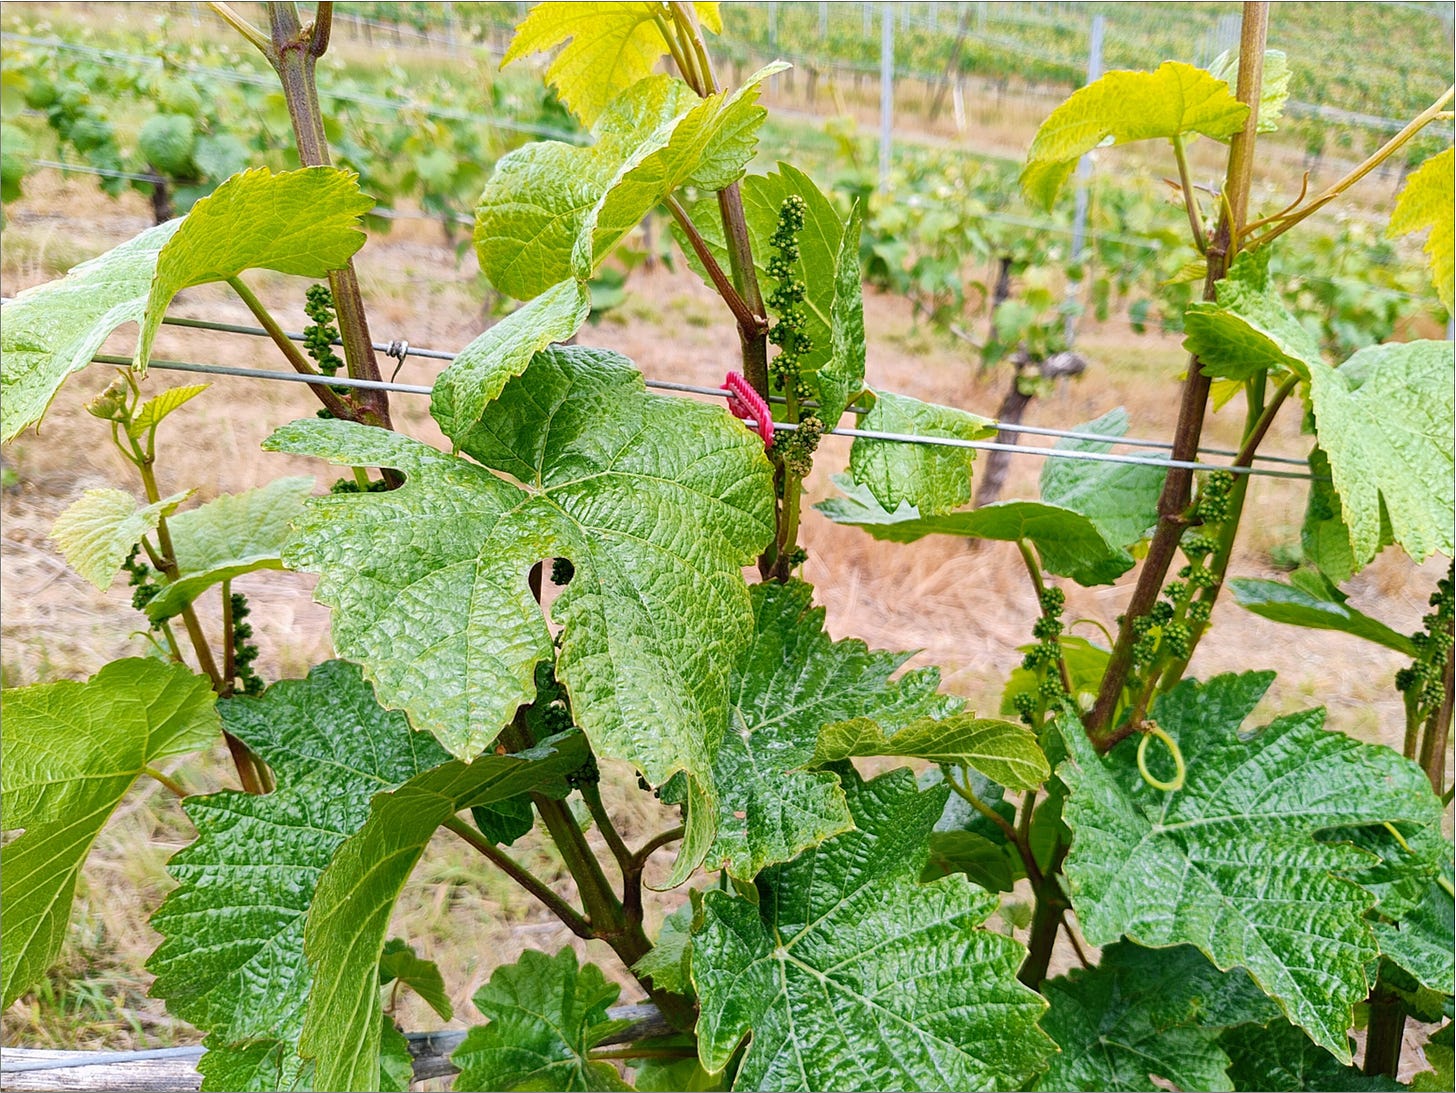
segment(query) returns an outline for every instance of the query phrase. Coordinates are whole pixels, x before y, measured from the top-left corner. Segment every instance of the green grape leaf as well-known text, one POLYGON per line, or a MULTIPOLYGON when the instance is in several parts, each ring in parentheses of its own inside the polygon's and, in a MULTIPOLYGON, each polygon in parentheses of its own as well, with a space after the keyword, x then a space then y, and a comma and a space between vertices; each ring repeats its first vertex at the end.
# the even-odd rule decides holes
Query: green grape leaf
POLYGON ((1273 672, 1184 682, 1155 702, 1151 717, 1178 742, 1187 763, 1187 781, 1180 791, 1165 793, 1151 787, 1139 774, 1129 739, 1102 758, 1072 716, 1059 722, 1069 757, 1057 772, 1070 791, 1063 817, 1075 835, 1065 869, 1072 901, 1088 941, 1103 946, 1123 935, 1148 947, 1193 943, 1221 969, 1241 964, 1293 1020, 1346 1062, 1350 1056, 1344 1037, 1354 1004, 1368 994, 1365 967, 1378 953, 1365 915, 1374 897, 1344 876, 1367 858, 1348 844, 1319 843, 1312 836, 1326 827, 1391 822, 1425 826, 1436 821, 1440 807, 1420 769, 1388 748, 1367 745, 1321 728, 1325 712, 1318 709, 1281 718, 1251 735, 1240 735, 1239 726, 1271 684, 1273 672))
POLYGON ((209 383, 172 387, 163 391, 144 402, 127 426, 127 433, 133 440, 139 440, 174 411, 209 388, 209 383))
MULTIPOLYGON (((866 486, 887 512, 893 512, 902 502, 913 506, 926 517, 939 516, 965 504, 971 500, 971 470, 975 449, 855 437, 851 450, 850 471, 855 481, 866 486)), ((885 392, 875 392, 873 405, 858 425, 859 430, 961 440, 981 440, 996 435, 996 423, 971 413, 885 392)))
POLYGON ((155 530, 161 517, 170 515, 191 491, 182 492, 143 507, 127 492, 110 488, 86 491, 57 518, 51 534, 69 564, 86 580, 102 591, 109 589, 122 565, 144 535, 155 530))
POLYGON ((863 717, 826 726, 821 733, 811 762, 816 766, 858 756, 897 756, 923 758, 938 764, 969 767, 1004 787, 1025 791, 1037 788, 1051 773, 1034 733, 1023 726, 1002 720, 978 718, 972 713, 958 713, 941 719, 923 718, 912 722, 889 734, 875 721, 863 717))
MULTIPOLYGON (((1055 458, 1045 460, 1040 476, 1041 500, 1081 513, 1093 522, 1112 546, 1125 547, 1142 540, 1158 520, 1157 506, 1166 472, 1160 467, 1111 462, 1055 458)), ((1129 415, 1120 407, 1098 418, 1074 427, 1073 431, 1116 438, 1126 435, 1129 415)), ((1065 438, 1057 442, 1056 450, 1107 453, 1113 448, 1113 441, 1094 441, 1065 438)))
POLYGON ((7 443, 41 419, 67 376, 88 366, 107 338, 122 324, 142 321, 159 253, 180 226, 181 220, 173 220, 148 230, 100 256, 72 268, 65 277, 18 293, 4 308, 4 323, 0 325, 0 439, 7 443))
POLYGON ((1309 389, 1319 445, 1328 457, 1333 482, 1350 535, 1350 545, 1355 564, 1360 567, 1376 553, 1382 537, 1382 511, 1387 514, 1393 541, 1419 562, 1434 552, 1453 554, 1453 415, 1453 392, 1456 361, 1451 342, 1415 341, 1375 346, 1359 351, 1338 370, 1321 364, 1312 369, 1309 389))
MULTIPOLYGON (((1265 50, 1261 78, 1261 89, 1257 133, 1277 132, 1279 121, 1289 97, 1292 74, 1286 54, 1279 50, 1265 50)), ((1208 67, 1210 74, 1227 84, 1231 93, 1236 92, 1239 63, 1239 50, 1233 49, 1220 54, 1208 67)))
POLYGON ((577 332, 590 313, 590 294, 586 285, 573 278, 552 287, 508 315, 466 346, 434 383, 431 398, 431 413, 447 437, 458 438, 478 423, 486 405, 496 397, 508 381, 524 371, 534 355, 556 342, 565 342, 577 332))
POLYGON ((209 1034, 202 1068, 212 1089, 259 1088, 242 1082, 249 1073, 266 1088, 286 1088, 306 1070, 295 1049, 312 980, 302 952, 304 927, 318 878, 342 842, 366 823, 371 797, 449 759, 430 736, 411 731, 403 714, 382 710, 357 666, 333 660, 313 668, 306 679, 279 682, 259 697, 236 697, 220 705, 224 727, 268 763, 278 784, 266 797, 230 792, 188 798, 183 807, 200 835, 168 863, 178 885, 150 920, 164 939, 147 963, 156 978, 151 993, 166 1000, 170 1012, 209 1034))
POLYGON ((829 358, 817 372, 819 407, 817 414, 829 429, 835 428, 849 402, 858 396, 863 387, 865 373, 866 343, 863 308, 863 291, 860 243, 862 228, 862 210, 857 204, 842 234, 835 264, 834 292, 830 308, 830 325, 829 358))
POLYGON ((750 588, 756 626, 751 640, 739 657, 730 685, 734 718, 713 759, 713 777, 719 791, 717 838, 708 853, 708 865, 725 867, 731 875, 749 881, 767 864, 786 861, 829 836, 849 830, 852 822, 837 778, 831 771, 807 771, 823 726, 863 717, 893 730, 924 718, 949 715, 959 707, 959 700, 937 694, 940 676, 934 668, 912 671, 897 679, 890 678, 912 654, 870 651, 863 642, 852 639, 834 642, 824 630, 824 609, 812 606, 812 586, 793 580, 787 583, 765 582, 750 588))
POLYGON ((1396 202, 1387 233, 1391 237, 1431 229, 1423 251, 1428 255, 1432 279, 1439 298, 1448 312, 1453 311, 1453 282, 1456 278, 1456 230, 1453 225, 1456 215, 1453 211, 1453 172, 1456 168, 1456 150, 1448 148, 1429 159, 1410 174, 1396 202))
POLYGON ((1168 139, 1195 132, 1221 140, 1241 130, 1249 109, 1237 100, 1226 82, 1187 63, 1167 61, 1153 72, 1113 71, 1077 91, 1051 113, 1037 131, 1019 180, 1030 202, 1048 210, 1080 157, 1108 141, 1116 145, 1146 139, 1168 139))
POLYGON ((0 941, 0 986, 5 1008, 40 979, 60 949, 66 931, 77 877, 94 840, 134 781, 152 765, 214 744, 220 728, 209 682, 181 666, 147 659, 128 659, 110 663, 86 682, 63 681, 5 691, 5 760, 0 769, 6 831, 22 831, 0 850, 7 891, 0 941))
MULTIPOLYGON (((641 1093, 721 1093, 731 1089, 734 1075, 731 1067, 717 1073, 705 1071, 697 1057, 687 1058, 646 1058, 633 1061, 632 1086, 641 1093)), ((697 1042, 686 1034, 638 1040, 637 1045, 644 1048, 671 1049, 694 1051, 697 1042)))
POLYGON ((433 834, 458 811, 555 784, 584 763, 589 753, 582 735, 573 729, 516 755, 483 755, 470 764, 455 760, 415 776, 398 788, 375 795, 367 822, 339 846, 317 883, 304 932, 304 949, 313 979, 299 1043, 300 1054, 316 1059, 318 1086, 332 1090, 373 1090, 379 1087, 379 1035, 381 1008, 378 971, 390 918, 400 892, 433 834))
POLYGON ((223 495, 206 504, 170 518, 169 526, 179 572, 179 580, 166 584, 145 608, 153 622, 173 617, 215 584, 258 570, 283 568, 281 553, 292 523, 303 515, 305 501, 312 493, 315 483, 311 477, 287 477, 239 494, 223 495))
POLYGON ((611 1062, 590 1060, 589 1050, 631 1023, 609 1019, 607 1009, 617 999, 620 988, 607 980, 595 964, 578 965, 573 950, 564 948, 553 957, 528 949, 515 963, 497 967, 486 984, 474 995, 474 1005, 491 1023, 470 1029, 451 1059, 461 1070, 454 1083, 462 1089, 593 1091, 630 1090, 611 1062))
POLYGON ((689 892, 690 898, 665 918, 653 948, 632 966, 633 975, 651 977, 655 988, 678 993, 690 993, 692 989, 690 971, 693 921, 694 923, 696 890, 689 892))
POLYGON ((360 192, 354 173, 331 167, 308 167, 276 174, 267 168, 255 168, 229 178, 209 195, 198 200, 157 255, 155 271, 140 328, 133 367, 144 375, 153 342, 171 299, 184 288, 229 279, 255 267, 314 278, 344 267, 366 240, 359 219, 374 206, 374 199, 360 192))
POLYGON ((1440 1093, 1456 1084, 1452 1077, 1456 1072, 1456 1052, 1453 1048, 1453 1032, 1456 1026, 1448 1022, 1427 1038, 1423 1047, 1425 1059, 1432 1069, 1414 1074, 1410 1081, 1410 1089, 1423 1093, 1440 1093))
POLYGON ((1376 895, 1377 903, 1371 915, 1378 915, 1380 920, 1398 921, 1412 911, 1424 900, 1428 886, 1437 878, 1442 857, 1449 854, 1450 844, 1442 835, 1438 826, 1430 826, 1402 835, 1392 827, 1367 825, 1329 829, 1320 833, 1320 841, 1335 843, 1346 842, 1375 856, 1347 874, 1348 878, 1376 895))
MULTIPOLYGON (((814 397, 834 408, 835 385, 844 386, 855 367, 852 357, 837 366, 828 393, 821 389, 818 372, 829 365, 834 355, 835 300, 840 299, 842 337, 851 342, 846 351, 852 351, 854 305, 841 284, 849 279, 849 257, 844 248, 845 225, 833 204, 806 174, 791 165, 779 162, 777 171, 766 175, 748 175, 740 187, 757 276, 766 293, 776 282, 767 269, 775 254, 771 241, 785 197, 796 194, 805 201, 805 225, 798 237, 800 252, 799 275, 806 288, 803 329, 812 346, 800 359, 800 373, 814 397)), ((721 270, 732 268, 716 201, 703 201, 692 207, 691 216, 721 270)), ((688 264, 711 284, 680 228, 674 225, 674 234, 687 256, 688 264)))
POLYGON ((704 926, 693 938, 692 972, 701 1003, 698 1053, 705 1070, 720 1071, 751 1033, 734 1089, 953 1089, 1018 1088, 1043 1068, 1053 1047, 1035 1024, 1045 1006, 1040 997, 1015 980, 1024 949, 1010 938, 980 928, 997 901, 958 875, 920 885, 930 831, 942 812, 948 790, 944 785, 920 793, 909 770, 895 770, 865 784, 847 767, 841 776, 855 828, 758 875, 758 903, 719 890, 704 896, 704 926))
POLYGON ((385 943, 380 962, 380 981, 384 984, 396 981, 408 987, 421 997, 442 1020, 449 1021, 453 1016, 453 1007, 447 994, 442 974, 435 962, 420 957, 404 939, 393 938, 385 943))
POLYGON ((1269 1093, 1294 1093, 1299 1090, 1323 1093, 1358 1093, 1402 1090, 1403 1086, 1381 1075, 1367 1076, 1348 1064, 1350 1053, 1347 1045, 1341 1062, 1334 1054, 1310 1040, 1301 1030, 1280 1020, 1265 1027, 1243 1025, 1223 1033, 1221 1044, 1231 1060, 1229 1074, 1235 1090, 1269 1093))
POLYGON ((932 533, 1001 541, 1029 541, 1036 549, 1044 569, 1086 585, 1109 584, 1133 566, 1133 559, 1127 551, 1112 545, 1094 521, 1083 514, 1061 506, 1031 501, 1009 501, 933 516, 921 516, 914 506, 902 502, 893 512, 886 512, 866 486, 857 485, 847 476, 834 476, 833 481, 846 496, 820 502, 814 507, 837 523, 860 527, 877 539, 910 543, 932 533))
POLYGON ((587 281, 602 259, 664 198, 702 173, 720 189, 740 175, 754 152, 754 136, 766 113, 756 102, 760 82, 778 69, 772 66, 754 74, 741 89, 700 99, 683 83, 663 74, 638 81, 621 95, 592 127, 595 142, 587 148, 556 142, 535 142, 501 157, 478 202, 474 241, 482 271, 500 291, 525 299, 572 279, 587 281))
MULTIPOLYGON (((1350 529, 1344 519, 1340 498, 1333 485, 1328 457, 1320 446, 1314 445, 1309 454, 1309 469, 1312 476, 1301 533, 1301 548, 1304 559, 1312 565, 1329 581, 1338 584, 1346 581, 1363 567, 1363 562, 1357 564, 1352 546, 1350 529)), ((1380 530, 1377 540, 1376 553, 1393 543, 1393 537, 1388 514, 1382 505, 1380 511, 1380 530)))
POLYGON ((974 883, 990 892, 1009 892, 1024 871, 1014 867, 1004 844, 970 831, 934 831, 929 842, 929 856, 921 877, 922 882, 957 873, 963 873, 974 883))
POLYGON ((201 1090, 223 1093, 266 1093, 311 1089, 312 1066, 297 1056, 293 1043, 277 1039, 256 1039, 240 1045, 228 1045, 221 1036, 214 1034, 203 1039, 205 1051, 197 1065, 202 1078, 201 1090))
MULTIPOLYGON (((546 70, 546 81, 556 88, 562 103, 585 124, 592 125, 617 96, 648 76, 669 49, 656 18, 670 18, 659 3, 578 3, 550 2, 537 4, 519 25, 502 62, 502 67, 533 53, 548 51, 570 40, 546 70)), ((717 3, 694 2, 692 6, 703 26, 719 34, 722 28, 717 3)))
POLYGON ((1277 581, 1248 578, 1234 578, 1229 583, 1237 604, 1258 615, 1275 621, 1309 628, 1333 630, 1354 635, 1409 655, 1415 655, 1410 637, 1347 605, 1343 596, 1314 595, 1311 591, 1277 581))
POLYGON ((1267 372, 1290 373, 1307 380, 1313 370, 1324 364, 1317 340, 1284 305, 1268 282, 1268 257, 1266 252, 1243 252, 1235 260, 1228 276, 1216 285, 1216 301, 1196 301, 1187 307, 1184 317, 1184 348, 1197 357, 1203 374, 1213 377, 1242 380, 1267 372))
POLYGON ((332 608, 335 648, 365 665, 387 707, 408 709, 415 726, 433 733, 461 759, 480 755, 519 706, 535 696, 534 666, 552 655, 552 637, 526 582, 529 569, 542 558, 569 557, 576 572, 552 608, 563 629, 557 676, 570 694, 574 715, 599 755, 633 762, 655 786, 686 770, 704 804, 712 805, 710 757, 728 722, 728 671, 753 628, 749 596, 741 572, 773 535, 771 473, 760 442, 719 408, 647 394, 631 362, 613 353, 572 347, 546 350, 487 407, 480 425, 460 439, 469 462, 384 430, 334 421, 297 422, 276 432, 264 446, 345 464, 395 467, 407 477, 403 488, 385 493, 319 498, 310 501, 284 556, 291 567, 324 574, 315 595, 332 608))
POLYGON ((1453 934, 1453 899, 1449 888, 1453 879, 1451 844, 1444 842, 1439 867, 1447 888, 1436 878, 1427 885, 1420 902, 1396 922, 1378 921, 1375 925, 1375 933, 1382 954, 1400 966, 1424 986, 1443 995, 1456 995, 1456 969, 1453 965, 1453 954, 1456 950, 1456 938, 1453 934))
POLYGON ((1217 1043, 1223 1029, 1248 1023, 1265 1024, 1282 1016, 1277 1006, 1260 991, 1244 971, 1219 972, 1192 946, 1151 950, 1120 941, 1103 951, 1098 966, 1045 982, 1042 989, 1051 1007, 1041 1023, 1061 1049, 1037 1084, 1043 1090, 1094 1089, 1109 1091, 1150 1091, 1160 1088, 1152 1079, 1155 1075, 1179 1089, 1229 1090, 1228 1057, 1217 1043))

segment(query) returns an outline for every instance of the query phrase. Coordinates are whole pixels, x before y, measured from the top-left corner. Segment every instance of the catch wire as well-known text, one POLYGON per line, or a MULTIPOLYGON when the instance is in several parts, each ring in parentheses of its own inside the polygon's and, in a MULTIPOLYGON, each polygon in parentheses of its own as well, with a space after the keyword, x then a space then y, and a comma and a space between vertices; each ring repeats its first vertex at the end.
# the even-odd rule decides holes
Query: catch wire
MULTIPOLYGON (((1146 465, 1202 471, 1226 470, 1236 474, 1309 480, 1315 477, 1306 473, 1183 460, 1151 458, 1139 455, 1026 446, 996 442, 844 428, 826 430, 831 435, 931 446, 996 451, 1050 458, 1146 465)), ((334 376, 168 360, 150 360, 148 366, 158 370, 419 395, 433 395, 432 386, 334 376)), ((1171 450, 1172 444, 1155 440, 992 422, 999 431, 1140 448, 1171 450)), ((169 316, 162 319, 165 325, 247 336, 271 337, 265 329, 250 326, 169 316)), ((417 348, 404 341, 370 343, 373 349, 403 361, 409 355, 452 362, 459 354, 427 348, 417 348)), ((646 387, 722 399, 729 393, 726 388, 643 378, 646 387)), ((91 362, 126 367, 132 364, 131 358, 108 354, 94 354, 91 362)), ((1291 457, 1255 454, 1255 459, 1307 468, 1307 461, 1291 457)), ((1199 454, 1232 457, 1238 453, 1226 449, 1199 447, 1199 454)), ((774 432, 795 432, 799 426, 786 422, 773 422, 774 432)), ((306 340, 301 332, 284 331, 284 336, 297 343, 306 340)), ((853 406, 851 412, 862 414, 869 412, 853 406)), ((0 304, 9 304, 14 298, 0 298, 0 304)), ((781 396, 771 396, 769 401, 782 402, 781 396)))
MULTIPOLYGON (((432 387, 338 377, 312 376, 268 370, 239 369, 222 366, 170 362, 166 365, 153 363, 156 367, 181 371, 216 370, 216 374, 252 378, 271 378, 285 381, 374 389, 409 394, 432 394, 432 387)), ((1165 441, 1023 425, 995 423, 999 431, 1078 441, 1102 442, 1137 448, 1172 450, 1173 444, 1165 441)), ((459 353, 412 346, 408 341, 372 342, 372 348, 402 361, 408 356, 453 362, 459 353)), ((162 320, 164 324, 224 333, 270 338, 267 331, 258 327, 168 316, 162 320)), ((650 379, 644 380, 648 388, 720 398, 728 394, 725 388, 650 379)), ((1293 457, 1256 454, 1254 458, 1259 461, 1307 467, 1307 460, 1293 457)), ((1198 452, 1204 455, 1235 457, 1237 452, 1225 448, 1199 447, 1198 452)), ((128 358, 97 358, 96 363, 130 365, 128 358)), ((285 336, 297 343, 306 339, 302 332, 285 331, 285 336)), ((1036 453, 1038 449, 1001 445, 1009 450, 1036 453)), ((863 415, 869 411, 851 406, 850 412, 863 415)), ((784 403, 783 396, 770 396, 769 402, 784 403)), ((913 442, 925 443, 938 438, 918 437, 913 442)), ((787 423, 775 423, 776 430, 787 423)), ((836 435, 856 435, 838 431, 836 435)), ((818 408, 811 402, 806 408, 818 408)), ((337 338, 333 344, 343 345, 337 338)))

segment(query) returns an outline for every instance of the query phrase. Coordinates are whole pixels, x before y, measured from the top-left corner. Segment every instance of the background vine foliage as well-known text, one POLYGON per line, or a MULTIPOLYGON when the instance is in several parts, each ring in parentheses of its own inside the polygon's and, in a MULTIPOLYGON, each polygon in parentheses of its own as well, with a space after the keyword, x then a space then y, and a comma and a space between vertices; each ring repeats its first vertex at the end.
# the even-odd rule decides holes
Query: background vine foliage
MULTIPOLYGON (((169 865, 177 886, 156 911, 155 994, 205 1035, 204 1089, 405 1089, 412 1057, 383 997, 406 986, 450 1018, 442 971, 389 935, 391 910, 429 842, 443 828, 468 843, 582 937, 606 942, 658 1011, 646 1024, 612 1016, 619 988, 568 949, 499 967, 474 1000, 483 1018, 455 1054, 457 1089, 1154 1089, 1392 1088, 1406 1019, 1434 1023, 1421 1088, 1451 1088, 1452 848, 1443 831, 1452 693, 1452 578, 1439 582, 1424 630, 1410 638, 1350 607, 1339 587, 1384 548, 1452 555, 1452 343, 1390 341, 1334 360, 1289 311, 1269 262, 1282 240, 1449 109, 1450 89, 1345 180, 1272 211, 1249 209, 1258 134, 1279 125, 1290 67, 1266 42, 1266 9, 1246 4, 1238 63, 1107 74, 1052 111, 1031 145, 1020 184, 1049 208, 1082 154, 1105 143, 1159 142, 1181 182, 1191 264, 1205 287, 1185 317, 1189 358, 1170 461, 1048 463, 1039 496, 969 508, 973 448, 997 423, 872 386, 865 372, 860 226, 792 165, 747 176, 765 114, 756 97, 779 63, 724 88, 712 62, 715 3, 539 3, 521 22, 505 61, 555 51, 545 75, 590 141, 529 143, 500 158, 476 208, 474 242, 484 275, 521 305, 464 350, 435 386, 431 406, 448 451, 393 431, 351 263, 371 204, 353 173, 331 166, 313 73, 329 42, 331 4, 304 25, 291 4, 270 4, 266 31, 216 7, 278 70, 303 166, 239 171, 174 219, 4 306, 3 437, 37 426, 60 389, 121 326, 140 325, 132 366, 88 407, 136 470, 144 492, 91 490, 58 521, 54 536, 77 571, 102 589, 127 571, 155 654, 6 694, 3 1003, 31 989, 60 950, 79 869, 105 821, 140 777, 183 791, 157 764, 226 741, 242 788, 182 800, 197 837, 169 865), (800 569, 803 486, 820 439, 854 412, 863 431, 821 516, 900 543, 933 534, 1017 542, 1040 607, 1000 716, 980 716, 901 655, 830 637, 800 569), (212 281, 229 284, 320 398, 321 416, 279 426, 264 447, 351 468, 325 497, 297 478, 198 505, 157 488, 158 430, 204 387, 145 394, 150 345, 176 293, 212 281), (650 393, 625 356, 576 344, 602 263, 652 210, 665 207, 692 266, 719 295, 741 334, 734 410, 650 393), (1226 583, 1249 610, 1290 624, 1339 629, 1404 652, 1405 754, 1325 730, 1320 708, 1247 725, 1274 676, 1259 665, 1199 682, 1184 674, 1226 583), (1272 421, 1301 407, 1314 436, 1303 568, 1282 582, 1227 578, 1254 459, 1272 421), (263 690, 237 576, 282 567, 316 573, 340 658, 263 690), (1138 566, 1118 632, 1104 646, 1066 633, 1064 581, 1106 585, 1138 566), (633 850, 602 800, 599 760, 622 763, 659 802, 663 830, 633 850), (311 278, 307 354, 293 345, 247 283, 260 270, 311 278), (1195 463, 1210 399, 1242 399, 1247 424, 1231 463, 1195 463), (541 824, 574 881, 570 900, 512 857, 511 844, 541 824), (1191 183, 1184 149, 1196 136, 1228 144, 1226 184, 1212 204, 1191 183), (987 924, 1005 892, 1024 881, 1036 899, 1028 933, 1016 938, 987 924), (1065 934, 1084 966, 1049 979, 1052 950, 1065 934), (649 899, 675 906, 655 940, 645 932, 649 899), (590 816, 610 853, 599 858, 582 833, 590 816), (1360 1073, 1350 1034, 1366 1026, 1360 1073)), ((1423 231, 1437 294, 1452 304, 1451 150, 1412 173, 1390 219, 1392 232, 1423 231)), ((1070 446, 1096 456, 1127 430, 1126 414, 1111 410, 1070 446)))

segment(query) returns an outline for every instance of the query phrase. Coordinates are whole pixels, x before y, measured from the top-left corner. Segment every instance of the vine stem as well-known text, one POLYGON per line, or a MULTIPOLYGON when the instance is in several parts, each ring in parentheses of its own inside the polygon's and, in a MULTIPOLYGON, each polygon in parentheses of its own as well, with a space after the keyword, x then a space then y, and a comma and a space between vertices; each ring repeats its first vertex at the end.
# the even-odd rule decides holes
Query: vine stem
POLYGON ((1171 141, 1179 173, 1179 177, 1186 210, 1196 247, 1200 254, 1207 254, 1208 244, 1186 154, 1185 142, 1180 134, 1175 134, 1171 141))
POLYGON ((235 622, 231 594, 231 580, 222 580, 221 585, 221 608, 223 639, 223 666, 222 670, 225 684, 230 692, 234 689, 236 678, 236 647, 235 622))
MULTIPOLYGON (((1299 384, 1299 376, 1291 375, 1284 380, 1267 403, 1263 406, 1264 375, 1251 380, 1249 395, 1251 425, 1247 427, 1246 436, 1234 460, 1234 466, 1250 466, 1259 447, 1283 405, 1299 384)), ((1215 583, 1199 593, 1199 599, 1211 606, 1221 593, 1232 558, 1233 548, 1251 482, 1251 475, 1239 475, 1229 493, 1229 514, 1224 523, 1210 568, 1215 583)), ((1186 656, 1170 662, 1160 679, 1160 687, 1172 686, 1182 678, 1199 643, 1211 626, 1211 621, 1190 625, 1189 648, 1186 656)))
POLYGON ((665 201, 675 221, 682 230, 720 295, 724 300, 741 328, 761 327, 766 332, 768 323, 764 316, 753 314, 712 254, 701 233, 679 201, 670 195, 665 201))
MULTIPOLYGON (((1261 225, 1273 220, 1275 225, 1256 238, 1249 240, 1246 246, 1253 248, 1261 246, 1287 231, 1340 196, 1391 156, 1428 124, 1440 118, 1446 106, 1456 95, 1456 85, 1452 85, 1440 97, 1368 158, 1339 180, 1307 202, 1256 224, 1261 225)), ((1246 226, 1245 232, 1254 226, 1246 226)))
MULTIPOLYGON (((1049 617, 1041 605, 1046 588, 1044 578, 1037 560, 1030 546, 1025 539, 1017 539, 1016 544, 1021 555, 1036 593, 1039 609, 1044 617, 1049 617)), ((1060 640, 1057 642, 1058 652, 1057 665, 1062 685, 1068 695, 1074 695, 1070 673, 1061 652, 1060 640)))
MULTIPOLYGON (((266 794, 274 787, 265 764, 239 739, 225 729, 223 735, 244 792, 254 795, 266 794)), ((179 612, 198 661, 199 670, 208 677, 216 694, 225 696, 231 693, 231 681, 225 679, 218 667, 193 606, 189 604, 179 612)), ((142 543, 152 564, 172 582, 181 578, 166 516, 159 514, 156 530, 158 546, 155 552, 144 536, 142 543)), ((155 455, 143 451, 128 432, 127 441, 131 451, 122 453, 137 467, 149 503, 156 504, 160 501, 160 493, 154 470, 155 455)))
POLYGON ((453 816, 442 825, 475 849, 530 893, 577 936, 584 939, 594 939, 597 935, 586 919, 550 888, 457 816, 453 816))
POLYGON ((141 771, 161 784, 179 798, 189 797, 189 793, 175 780, 150 766, 144 766, 141 771))
MULTIPOLYGON (((288 337, 261 301, 238 276, 228 278, 227 283, 245 304, 254 317, 267 332, 274 343, 294 370, 302 375, 319 375, 318 371, 309 360, 288 337)), ((329 387, 319 384, 308 385, 330 413, 340 419, 358 421, 361 416, 359 409, 351 400, 345 400, 329 387)))
MULTIPOLYGON (((302 28, 295 3, 271 1, 268 5, 270 35, 266 48, 259 46, 280 80, 295 135, 300 162, 305 166, 330 166, 331 162, 318 96, 315 72, 317 59, 326 52, 330 40, 333 3, 319 2, 312 25, 302 28)), ((382 378, 372 345, 366 315, 352 258, 340 269, 328 273, 349 377, 378 381, 382 378)), ((387 393, 370 389, 359 396, 362 411, 353 419, 391 428, 387 393)))
POLYGON ((972 792, 958 783, 946 769, 945 781, 956 794, 980 814, 1001 829, 1021 857, 1026 874, 1034 886, 1039 886, 1042 882, 1042 876, 1028 845, 1024 832, 1020 831, 1002 816, 982 801, 972 792))
MULTIPOLYGON (((1139 578, 1129 602, 1095 703, 1084 722, 1097 749, 1105 752, 1133 730, 1132 723, 1114 727, 1111 720, 1131 669, 1135 621, 1147 613, 1156 601, 1187 523, 1185 514, 1191 495, 1192 471, 1176 467, 1169 470, 1159 502, 1159 519, 1139 578)), ((1215 239, 1210 243, 1203 299, 1216 299, 1215 289, 1235 255, 1248 208, 1268 24, 1268 2, 1250 2, 1243 6, 1237 98, 1250 107, 1242 132, 1232 136, 1223 195, 1225 204, 1215 239)), ((1195 356, 1190 357, 1171 454, 1173 460, 1193 461, 1200 441, 1211 381, 1195 356)))

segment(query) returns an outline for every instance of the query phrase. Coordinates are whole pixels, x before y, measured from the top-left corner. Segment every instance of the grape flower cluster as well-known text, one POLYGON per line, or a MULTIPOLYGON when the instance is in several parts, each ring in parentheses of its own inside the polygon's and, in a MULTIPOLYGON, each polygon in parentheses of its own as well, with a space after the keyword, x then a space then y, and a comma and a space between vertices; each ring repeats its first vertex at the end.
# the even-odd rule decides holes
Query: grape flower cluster
POLYGON ((1069 698, 1061 677, 1059 664, 1062 656, 1059 639, 1063 631, 1062 617, 1065 607, 1065 594, 1060 588, 1046 587, 1039 594, 1041 613, 1033 627, 1033 635, 1038 641, 1024 656, 1021 667, 1036 677, 1036 688, 1022 691, 1013 696, 1012 704, 1022 721, 1030 726, 1037 727, 1048 709, 1056 707, 1069 698))
POLYGON ((1444 697, 1444 680, 1446 664, 1452 653, 1453 638, 1453 578, 1456 574, 1455 568, 1439 581, 1428 602, 1435 609, 1423 618, 1423 629, 1411 635, 1416 655, 1411 665, 1398 671, 1395 678, 1396 686, 1423 718, 1425 714, 1439 706, 1444 697))
MULTIPOLYGON (((779 318, 767 338, 781 350, 769 366, 773 387, 788 394, 792 407, 812 393, 801 373, 802 358, 815 347, 804 329, 807 319, 805 306, 806 288, 796 271, 800 258, 798 236, 803 230, 807 206, 802 197, 791 193, 782 203, 775 232, 770 241, 774 252, 766 271, 778 284, 766 302, 779 318)), ((812 457, 826 428, 822 420, 812 413, 799 417, 798 428, 779 442, 785 469, 798 478, 806 477, 812 467, 812 457)))

